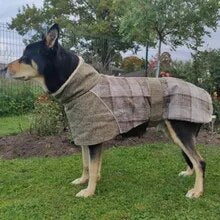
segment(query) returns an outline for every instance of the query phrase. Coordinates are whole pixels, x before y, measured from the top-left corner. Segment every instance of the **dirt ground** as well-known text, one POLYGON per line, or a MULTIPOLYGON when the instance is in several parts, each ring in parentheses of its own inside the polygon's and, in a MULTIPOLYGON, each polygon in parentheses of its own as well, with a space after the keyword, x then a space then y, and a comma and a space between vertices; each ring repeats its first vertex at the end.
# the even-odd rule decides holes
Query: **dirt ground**
MULTIPOLYGON (((8 136, 0 138, 0 158, 6 159, 23 158, 34 157, 38 156, 45 157, 56 157, 66 155, 70 155, 80 153, 81 149, 70 142, 67 132, 59 136, 52 136, 42 137, 34 135, 27 133, 22 133, 14 136, 8 136)), ((164 142, 168 142, 170 141, 163 132, 158 132, 153 128, 147 130, 146 134, 140 138, 128 138, 126 139, 119 137, 113 140, 104 143, 104 148, 123 146, 133 146, 138 145, 143 143, 147 144, 149 143, 164 142)), ((202 130, 199 135, 197 139, 199 144, 204 144, 208 146, 220 146, 220 134, 213 133, 213 135, 209 132, 205 130, 202 130)))

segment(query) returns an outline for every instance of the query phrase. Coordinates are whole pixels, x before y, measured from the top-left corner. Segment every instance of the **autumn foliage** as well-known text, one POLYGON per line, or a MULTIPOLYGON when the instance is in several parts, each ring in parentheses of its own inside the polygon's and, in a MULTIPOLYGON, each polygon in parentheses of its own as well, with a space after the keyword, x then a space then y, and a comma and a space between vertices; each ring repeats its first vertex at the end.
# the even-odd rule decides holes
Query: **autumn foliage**
POLYGON ((144 65, 144 61, 135 56, 131 56, 124 58, 122 62, 121 68, 127 72, 137 71, 141 69, 144 65))

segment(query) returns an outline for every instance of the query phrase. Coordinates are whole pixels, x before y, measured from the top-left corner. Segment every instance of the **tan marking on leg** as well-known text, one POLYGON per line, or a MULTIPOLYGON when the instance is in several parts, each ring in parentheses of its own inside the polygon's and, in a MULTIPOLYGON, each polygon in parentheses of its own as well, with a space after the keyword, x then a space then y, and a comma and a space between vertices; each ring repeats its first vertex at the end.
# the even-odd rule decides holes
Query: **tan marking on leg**
POLYGON ((181 176, 185 176, 183 177, 190 176, 194 173, 194 169, 191 169, 188 165, 186 171, 182 171, 177 175, 181 176))
POLYGON ((174 142, 175 143, 179 146, 180 146, 183 151, 184 151, 191 161, 195 170, 196 176, 195 184, 193 189, 189 190, 186 195, 186 197, 193 198, 197 198, 203 194, 203 176, 200 166, 199 168, 199 163, 200 163, 198 159, 199 155, 194 155, 196 154, 188 150, 177 136, 169 121, 166 120, 165 123, 168 129, 170 135, 174 142))
POLYGON ((88 181, 89 177, 89 151, 88 146, 81 146, 82 150, 82 154, 83 166, 83 172, 81 177, 71 182, 71 184, 77 185, 86 183, 88 181))
POLYGON ((99 164, 98 174, 97 181, 100 181, 101 177, 101 173, 102 161, 102 153, 104 152, 101 152, 101 154, 99 164))
POLYGON ((95 192, 98 179, 98 174, 100 167, 101 157, 102 151, 100 150, 97 154, 95 158, 93 159, 89 158, 89 180, 87 188, 82 190, 78 193, 77 192, 76 197, 88 197, 94 195, 95 192))

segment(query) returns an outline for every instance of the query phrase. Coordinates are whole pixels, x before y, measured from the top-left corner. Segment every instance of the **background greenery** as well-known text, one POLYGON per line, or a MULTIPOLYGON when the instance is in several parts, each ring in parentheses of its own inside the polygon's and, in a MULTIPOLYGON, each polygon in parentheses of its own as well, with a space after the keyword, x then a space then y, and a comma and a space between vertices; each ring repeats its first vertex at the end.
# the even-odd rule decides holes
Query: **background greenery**
POLYGON ((47 94, 43 94, 40 96, 37 97, 39 98, 35 101, 34 105, 34 109, 30 118, 30 132, 38 135, 42 135, 44 136, 48 135, 59 134, 64 131, 67 127, 68 125, 66 115, 64 112, 63 106, 60 104, 50 96, 47 94))
POLYGON ((193 55, 193 59, 194 60, 185 62, 181 61, 174 61, 168 70, 169 71, 170 71, 173 76, 184 79, 197 85, 203 88, 213 95, 215 91, 219 97, 220 95, 220 49, 216 50, 216 49, 213 50, 206 50, 202 52, 200 51, 193 55))
POLYGON ((38 94, 42 92, 41 88, 36 85, 36 84, 29 82, 30 83, 17 81, 6 79, 4 79, 0 77, 0 116, 19 115, 24 114, 30 112, 34 109, 34 103, 38 94))
MULTIPOLYGON (((220 6, 218 1, 214 0, 190 0, 186 1, 178 0, 150 1, 152 0, 107 0, 86 0, 82 1, 62 0, 44 0, 42 7, 38 8, 34 5, 26 5, 21 8, 10 24, 9 27, 18 31, 18 33, 24 36, 31 31, 35 34, 31 40, 41 39, 42 32, 45 32, 45 28, 55 23, 59 23, 62 28, 60 39, 65 47, 70 48, 74 47, 81 54, 87 54, 87 57, 96 57, 104 69, 108 69, 111 62, 120 57, 120 51, 125 51, 132 48, 136 52, 140 44, 146 46, 146 44, 150 46, 158 47, 158 57, 160 57, 161 45, 163 43, 169 45, 174 48, 180 45, 185 45, 196 50, 203 44, 203 35, 210 35, 210 30, 216 30, 220 16, 219 13, 220 6)), ((159 61, 156 72, 159 73, 159 61)))
POLYGON ((141 59, 135 56, 130 56, 125 58, 124 58, 121 64, 121 68, 127 73, 137 71, 143 69, 144 69, 144 60, 141 59))

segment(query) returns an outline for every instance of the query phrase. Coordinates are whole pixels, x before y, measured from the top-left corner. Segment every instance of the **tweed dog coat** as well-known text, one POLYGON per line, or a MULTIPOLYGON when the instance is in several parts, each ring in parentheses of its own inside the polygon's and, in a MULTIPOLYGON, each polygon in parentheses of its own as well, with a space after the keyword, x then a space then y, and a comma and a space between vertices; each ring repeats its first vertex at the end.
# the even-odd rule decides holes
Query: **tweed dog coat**
POLYGON ((133 128, 145 122, 149 122, 150 125, 156 124, 163 119, 169 119, 186 121, 198 123, 207 123, 211 121, 212 111, 212 102, 209 94, 204 90, 192 84, 176 78, 159 78, 161 79, 142 77, 116 77, 99 74, 93 67, 86 64, 81 57, 78 66, 66 82, 60 88, 57 92, 52 94, 55 97, 64 105, 65 110, 69 123, 71 131, 75 144, 80 145, 92 145, 104 142, 113 138, 120 134, 127 132, 133 128))

